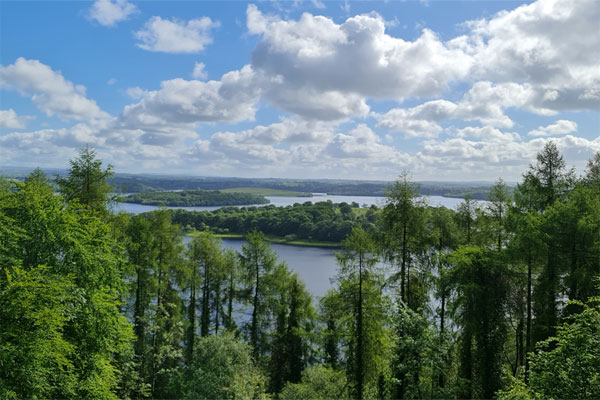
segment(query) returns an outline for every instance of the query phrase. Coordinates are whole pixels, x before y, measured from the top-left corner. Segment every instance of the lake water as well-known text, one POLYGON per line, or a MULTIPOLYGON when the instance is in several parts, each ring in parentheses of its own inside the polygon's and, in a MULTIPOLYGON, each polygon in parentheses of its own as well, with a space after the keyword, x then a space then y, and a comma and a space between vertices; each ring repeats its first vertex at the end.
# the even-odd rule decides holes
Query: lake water
MULTIPOLYGON (((306 284, 307 289, 315 296, 321 297, 332 287, 330 279, 335 277, 337 269, 337 262, 333 251, 335 250, 324 248, 285 245, 279 244, 271 244, 271 248, 278 254, 278 262, 284 261, 292 271, 297 273, 298 275, 306 284)), ((222 247, 230 247, 241 253, 242 246, 245 242, 244 240, 222 239, 222 247)), ((191 238, 186 236, 184 239, 184 243, 190 242, 191 238)))
MULTIPOLYGON (((338 268, 334 250, 326 248, 288 245, 272 243, 270 247, 277 252, 280 261, 284 261, 292 271, 296 272, 301 279, 305 282, 308 290, 315 296, 322 297, 332 286, 330 280, 335 277, 338 268)), ((369 206, 374 204, 380 207, 385 204, 385 198, 372 196, 349 196, 319 195, 308 198, 304 197, 286 197, 266 196, 274 206, 286 206, 309 201, 316 202, 330 200, 335 203, 345 202, 349 204, 355 202, 363 206, 369 206)), ((454 210, 464 199, 450 198, 438 196, 427 196, 427 202, 432 206, 444 206, 454 210)), ((117 210, 124 211, 135 214, 154 210, 159 207, 128 203, 117 203, 117 210)), ((223 247, 230 247, 239 252, 245 241, 233 239, 222 239, 223 247)), ((168 207, 185 209, 191 211, 214 210, 221 207, 168 207)), ((188 242, 192 238, 184 236, 184 242, 188 242)))
MULTIPOLYGON (((270 204, 280 207, 285 206, 290 206, 296 203, 303 203, 309 201, 313 203, 330 200, 334 203, 340 203, 345 202, 349 204, 353 202, 358 203, 361 207, 375 205, 381 208, 385 203, 385 197, 375 196, 353 196, 331 195, 319 195, 321 194, 310 197, 265 196, 270 202, 270 204)), ((426 196, 427 202, 432 206, 444 206, 448 208, 455 209, 464 200, 459 198, 451 198, 439 196, 426 196)), ((154 210, 160 207, 155 206, 145 205, 130 203, 116 203, 116 211, 123 211, 134 214, 137 214, 154 210)), ((219 206, 214 206, 210 207, 166 207, 174 209, 184 209, 190 211, 211 211, 222 207, 219 206)), ((265 206, 264 205, 254 205, 256 206, 265 206)), ((486 202, 478 202, 482 204, 486 202)))

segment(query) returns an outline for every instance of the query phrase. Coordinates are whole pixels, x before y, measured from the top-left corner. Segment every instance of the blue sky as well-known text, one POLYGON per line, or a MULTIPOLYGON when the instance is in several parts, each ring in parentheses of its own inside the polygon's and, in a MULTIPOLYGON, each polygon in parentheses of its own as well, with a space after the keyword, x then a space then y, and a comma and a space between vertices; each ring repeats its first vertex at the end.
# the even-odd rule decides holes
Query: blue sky
POLYGON ((393 179, 404 169, 420 180, 517 180, 547 141, 555 141, 569 163, 582 172, 587 159, 600 149, 600 3, 594 0, 482 1, 267 1, 249 2, 100 0, 93 2, 71 1, 21 2, 0 0, 0 165, 62 167, 85 145, 90 145, 119 172, 184 173, 199 175, 266 177, 393 179))

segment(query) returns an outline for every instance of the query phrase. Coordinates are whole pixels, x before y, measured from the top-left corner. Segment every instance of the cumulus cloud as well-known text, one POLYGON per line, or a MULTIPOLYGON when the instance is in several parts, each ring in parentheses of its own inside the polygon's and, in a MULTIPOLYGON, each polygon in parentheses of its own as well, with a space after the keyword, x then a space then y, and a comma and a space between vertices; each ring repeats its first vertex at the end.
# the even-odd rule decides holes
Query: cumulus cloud
POLYGON ((139 11, 135 5, 125 0, 96 0, 89 10, 89 17, 104 26, 114 26, 119 22, 126 20, 133 14, 139 11))
POLYGON ((187 124, 201 122, 237 122, 247 120, 253 120, 255 112, 255 106, 258 101, 260 92, 254 81, 254 73, 249 65, 240 70, 228 72, 222 76, 221 80, 204 82, 195 80, 190 81, 179 78, 162 82, 159 90, 135 93, 143 96, 139 102, 125 107, 119 118, 122 123, 131 128, 144 128, 166 126, 174 124, 187 124))
POLYGON ((449 120, 479 121, 484 125, 506 128, 513 127, 514 123, 504 112, 509 108, 523 108, 535 113, 543 115, 554 115, 555 111, 540 108, 534 104, 539 94, 529 85, 522 85, 514 83, 506 83, 494 84, 488 81, 482 81, 474 84, 458 103, 440 99, 427 102, 412 108, 394 108, 383 114, 372 113, 378 121, 378 126, 390 130, 404 133, 406 137, 418 137, 429 138, 436 137, 443 129, 440 123, 449 120))
MULTIPOLYGON (((413 41, 391 36, 385 29, 385 19, 374 13, 350 17, 338 24, 329 18, 305 13, 297 20, 262 13, 254 4, 247 7, 247 26, 249 34, 260 35, 260 40, 252 55, 252 65, 256 73, 272 79, 263 96, 275 106, 308 118, 333 119, 363 115, 368 108, 366 98, 399 100, 410 97, 433 97, 445 93, 453 82, 475 83, 470 93, 473 101, 455 111, 480 120, 485 124, 493 123, 497 126, 510 127, 513 123, 501 110, 508 107, 522 107, 536 113, 547 115, 563 110, 600 109, 600 69, 596 67, 600 54, 600 33, 597 22, 600 18, 600 10, 593 0, 575 2, 564 0, 540 0, 534 3, 499 13, 489 18, 465 23, 466 34, 444 42, 433 31, 426 29, 413 41), (329 107, 318 107, 321 96, 330 96, 329 107), (294 98, 293 93, 303 93, 294 98)), ((424 128, 430 137, 438 128, 425 122, 405 120, 398 125, 410 136, 424 128)))
POLYGON ((383 173, 392 176, 399 170, 409 164, 410 156, 382 143, 380 137, 364 124, 357 125, 345 132, 340 132, 334 123, 310 121, 294 118, 265 126, 261 125, 248 130, 233 132, 217 132, 208 139, 197 140, 187 153, 191 162, 215 163, 224 166, 240 168, 246 170, 259 171, 263 174, 269 171, 280 176, 283 170, 293 174, 295 170, 302 174, 319 172, 329 174, 334 170, 338 176, 355 177, 359 174, 364 177, 383 173))
POLYGON ((529 132, 528 135, 537 137, 546 136, 552 136, 563 135, 571 133, 577 131, 577 123, 569 120, 559 120, 554 123, 547 126, 541 126, 536 129, 529 132))
POLYGON ((472 179, 489 179, 499 176, 510 179, 518 179, 538 153, 550 139, 554 141, 564 156, 567 163, 574 165, 580 170, 584 168, 585 160, 589 159, 595 152, 600 151, 600 136, 592 140, 570 135, 552 139, 544 138, 537 138, 527 141, 522 140, 518 134, 502 132, 495 128, 489 127, 468 127, 458 132, 458 136, 442 141, 429 141, 425 143, 423 149, 415 155, 414 164, 417 170, 425 175, 435 171, 433 176, 467 180, 472 179))
MULTIPOLYGON (((385 20, 377 14, 355 16, 338 25, 331 18, 304 13, 299 20, 283 20, 278 17, 261 13, 255 5, 249 5, 247 9, 247 27, 251 34, 261 35, 261 39, 252 55, 252 66, 256 71, 277 79, 265 93, 265 97, 275 105, 307 117, 314 116, 314 105, 322 94, 337 97, 332 104, 345 111, 328 119, 334 119, 346 113, 363 114, 368 110, 364 101, 365 97, 399 99, 411 96, 430 96, 444 91, 452 81, 464 78, 470 67, 470 58, 462 50, 443 44, 431 30, 424 30, 421 36, 412 42, 393 37, 385 33, 385 20), (301 92, 305 94, 291 101, 291 97, 285 93, 301 92), (344 98, 352 98, 351 103, 343 102, 344 98)), ((327 119, 322 115, 316 115, 320 118, 327 119)))
POLYGON ((50 116, 55 115, 65 119, 78 120, 88 120, 94 118, 108 118, 107 114, 99 108, 95 101, 88 99, 85 94, 85 87, 81 85, 76 85, 65 79, 59 71, 54 71, 48 66, 37 60, 28 60, 21 57, 16 60, 14 64, 6 66, 0 66, 0 87, 17 90, 21 95, 30 96, 38 108, 50 116))
POLYGON ((196 62, 193 70, 192 75, 195 79, 205 80, 208 76, 207 72, 205 70, 205 64, 201 62, 196 62))
POLYGON ((213 21, 208 17, 204 17, 197 19, 192 19, 186 22, 176 19, 170 20, 155 16, 147 21, 142 29, 134 33, 139 42, 137 46, 145 50, 157 52, 176 53, 197 53, 203 51, 206 46, 212 43, 211 30, 221 25, 218 21, 213 21))
POLYGON ((24 129, 26 126, 26 121, 35 118, 32 116, 19 116, 12 108, 7 110, 0 110, 0 128, 17 129, 24 129))

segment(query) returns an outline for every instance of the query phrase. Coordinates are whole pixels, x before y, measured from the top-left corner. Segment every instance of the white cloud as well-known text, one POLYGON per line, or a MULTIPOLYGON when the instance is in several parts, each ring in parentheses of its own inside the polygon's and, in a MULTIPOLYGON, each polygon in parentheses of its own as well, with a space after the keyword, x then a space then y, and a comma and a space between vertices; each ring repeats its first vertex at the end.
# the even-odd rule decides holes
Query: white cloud
POLYGON ((95 101, 86 98, 84 85, 76 85, 65 79, 59 71, 54 71, 48 66, 37 60, 28 60, 21 57, 17 59, 15 63, 7 66, 0 66, 0 87, 16 90, 23 95, 30 96, 38 108, 50 116, 55 115, 65 119, 78 120, 88 120, 92 118, 108 118, 107 114, 99 108, 95 101))
POLYGON ((89 11, 89 17, 104 26, 114 26, 119 22, 126 20, 133 14, 139 11, 135 5, 125 0, 96 0, 91 7, 89 11))
POLYGON ((413 43, 385 34, 385 20, 376 14, 353 16, 340 25, 328 18, 304 13, 299 20, 282 20, 276 17, 263 15, 253 4, 247 8, 247 25, 250 33, 263 35, 253 55, 253 67, 266 71, 271 76, 280 75, 291 84, 303 82, 327 90, 353 91, 362 95, 378 98, 401 98, 413 95, 431 95, 445 89, 450 81, 465 76, 470 65, 469 60, 460 50, 456 50, 443 44, 432 31, 426 30, 413 43))
POLYGON ((254 81, 254 73, 249 65, 240 70, 228 72, 218 81, 213 80, 206 82, 194 80, 189 81, 179 78, 161 82, 160 90, 143 92, 132 90, 131 94, 142 95, 140 102, 125 107, 119 119, 123 125, 130 128, 153 129, 184 124, 194 124, 198 122, 237 122, 247 120, 253 120, 260 92, 254 81))
POLYGON ((440 123, 449 120, 478 121, 485 125, 504 128, 510 128, 514 126, 514 122, 505 114, 505 109, 524 109, 540 115, 555 115, 556 111, 542 108, 539 101, 543 95, 527 84, 507 83, 494 84, 488 81, 482 81, 474 84, 460 101, 456 103, 441 99, 427 102, 412 108, 394 108, 383 114, 372 113, 378 121, 378 126, 393 131, 402 132, 408 137, 418 137, 431 138, 437 136, 443 129, 440 123))
POLYGON ((126 94, 130 97, 134 99, 139 99, 143 97, 144 95, 148 93, 149 92, 137 86, 135 87, 131 87, 126 89, 126 94))
POLYGON ((410 156, 381 143, 381 138, 365 125, 360 124, 344 133, 338 132, 335 124, 303 120, 295 118, 264 126, 258 126, 251 129, 238 132, 217 132, 207 140, 197 140, 188 152, 189 162, 203 162, 227 168, 259 172, 263 175, 268 172, 281 177, 282 172, 306 176, 313 173, 330 174, 334 170, 338 176, 354 177, 387 174, 391 177, 399 170, 410 164, 410 156))
POLYGON ((16 112, 12 108, 7 110, 0 110, 0 128, 17 129, 24 129, 26 126, 26 121, 35 118, 32 116, 18 116, 16 112))
POLYGON ((197 19, 192 19, 187 22, 175 19, 170 20, 155 16, 147 21, 143 29, 135 32, 135 36, 140 42, 136 45, 145 50, 158 52, 175 53, 197 53, 203 51, 206 46, 212 43, 211 30, 221 25, 218 21, 213 21, 208 17, 204 17, 197 19))
POLYGON ((529 132, 528 135, 537 137, 546 136, 550 136, 563 135, 578 131, 577 130, 577 123, 573 121, 567 120, 559 120, 554 123, 547 126, 541 126, 536 129, 529 132))
POLYGON ((567 163, 571 165, 575 165, 578 170, 583 170, 585 163, 595 152, 600 151, 600 137, 590 140, 569 135, 554 139, 538 138, 527 141, 523 141, 519 135, 514 133, 504 133, 492 127, 483 127, 477 128, 469 127, 459 131, 458 137, 440 141, 432 141, 426 142, 422 150, 416 153, 414 164, 419 175, 450 179, 469 180, 484 179, 488 180, 498 177, 514 180, 518 180, 536 155, 550 139, 554 141, 564 156, 567 163))
POLYGON ((193 70, 192 75, 195 79, 205 80, 208 76, 207 72, 205 70, 205 64, 201 62, 196 62, 193 70))
POLYGON ((107 82, 107 84, 112 86, 113 85, 117 82, 117 79, 115 78, 110 78, 107 82))
MULTIPOLYGON (((264 76, 265 84, 264 98, 276 106, 307 118, 332 119, 364 115, 368 98, 400 100, 405 98, 438 96, 448 91, 453 82, 475 83, 469 94, 473 99, 459 111, 486 124, 509 127, 514 123, 503 112, 504 108, 519 107, 547 116, 562 110, 600 109, 600 69, 596 66, 600 55, 600 30, 597 23, 600 18, 600 9, 595 1, 540 0, 534 3, 500 13, 490 18, 465 23, 466 34, 444 42, 431 30, 423 29, 421 35, 411 42, 386 33, 384 19, 375 13, 351 17, 338 24, 329 18, 305 13, 297 20, 264 14, 253 4, 247 7, 247 26, 249 33, 262 36, 252 55, 252 65, 258 76, 264 76), (338 101, 326 101, 329 107, 319 108, 320 97, 333 95, 338 99, 352 99, 351 105, 338 101), (294 98, 293 93, 303 93, 294 98)), ((411 135, 427 122, 407 122, 404 128, 411 135)), ((433 133, 437 128, 431 125, 428 130, 433 133)))

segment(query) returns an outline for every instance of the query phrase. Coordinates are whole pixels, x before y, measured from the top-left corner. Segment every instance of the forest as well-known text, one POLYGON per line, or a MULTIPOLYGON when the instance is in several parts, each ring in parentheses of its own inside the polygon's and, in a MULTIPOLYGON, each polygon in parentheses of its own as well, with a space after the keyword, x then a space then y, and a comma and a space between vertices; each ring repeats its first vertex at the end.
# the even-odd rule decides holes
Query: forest
POLYGON ((263 196, 249 193, 229 192, 202 190, 181 190, 183 191, 142 192, 130 194, 129 196, 119 197, 120 202, 134 203, 146 205, 187 207, 200 206, 221 206, 225 205, 229 206, 259 204, 268 204, 270 201, 263 196))
POLYGON ((0 178, 0 398, 197 399, 342 399, 475 398, 524 399, 551 398, 600 398, 600 152, 594 155, 579 175, 567 166, 557 147, 548 141, 512 191, 501 179, 489 190, 487 206, 480 208, 469 196, 455 210, 430 207, 419 198, 419 188, 405 171, 385 192, 387 205, 358 211, 350 204, 315 203, 283 208, 227 208, 211 213, 191 213, 162 209, 137 215, 111 213, 113 167, 104 166, 90 147, 70 162, 67 174, 52 180, 37 168, 23 182, 0 178), (271 249, 264 234, 316 236, 321 222, 342 238, 342 248, 336 253, 339 269, 329 293, 315 299, 302 282, 271 249), (239 253, 223 247, 209 227, 246 233, 246 242, 239 253), (201 231, 184 247, 181 232, 188 224, 201 231))

